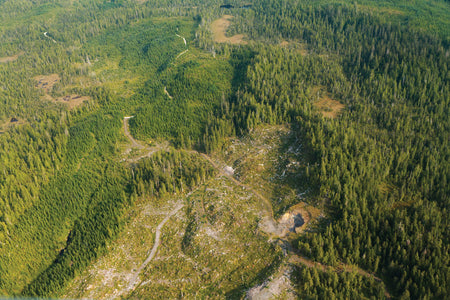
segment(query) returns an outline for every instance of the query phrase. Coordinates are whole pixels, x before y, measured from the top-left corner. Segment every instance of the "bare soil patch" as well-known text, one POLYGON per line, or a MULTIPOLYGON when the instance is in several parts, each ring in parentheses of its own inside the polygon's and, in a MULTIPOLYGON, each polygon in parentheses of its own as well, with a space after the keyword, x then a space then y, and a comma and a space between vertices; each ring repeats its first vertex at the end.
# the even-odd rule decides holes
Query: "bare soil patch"
POLYGON ((323 116, 329 118, 336 118, 339 114, 345 107, 346 106, 336 100, 331 99, 329 96, 325 95, 320 98, 314 105, 317 109, 318 108, 323 116))
POLYGON ((51 74, 49 75, 39 75, 33 78, 38 82, 35 87, 43 90, 45 94, 42 98, 45 100, 50 101, 57 103, 63 103, 67 104, 69 109, 71 110, 79 106, 85 102, 85 101, 90 100, 90 96, 82 96, 75 94, 68 94, 64 96, 56 98, 53 98, 50 94, 55 84, 60 83, 60 76, 57 74, 51 74))
POLYGON ((54 102, 65 103, 69 106, 68 107, 70 110, 75 108, 79 106, 85 102, 83 101, 87 101, 91 99, 90 98, 89 96, 82 96, 75 94, 71 94, 73 95, 67 95, 63 97, 57 98, 54 102))
POLYGON ((0 134, 4 133, 8 128, 15 126, 19 126, 27 123, 27 120, 23 119, 21 119, 11 118, 11 119, 6 121, 7 122, 0 123, 0 134), (13 122, 12 119, 16 119, 13 122))
POLYGON ((282 236, 284 236, 290 232, 301 233, 307 226, 310 220, 316 220, 322 212, 318 208, 308 205, 304 202, 300 202, 294 206, 289 209, 278 221, 280 229, 283 231, 282 236))
POLYGON ((51 91, 54 85, 60 81, 60 76, 57 74, 52 74, 48 75, 39 75, 33 78, 37 81, 36 88, 42 89, 47 94, 51 91))
POLYGON ((213 33, 214 39, 214 41, 219 43, 242 44, 247 44, 247 43, 244 39, 245 36, 242 34, 238 34, 231 37, 226 37, 226 32, 231 23, 231 19, 234 17, 230 15, 224 15, 222 18, 218 19, 211 23, 211 28, 213 33))
POLYGON ((19 56, 23 55, 24 53, 25 52, 21 52, 17 54, 12 56, 0 57, 0 63, 5 63, 17 60, 19 56))

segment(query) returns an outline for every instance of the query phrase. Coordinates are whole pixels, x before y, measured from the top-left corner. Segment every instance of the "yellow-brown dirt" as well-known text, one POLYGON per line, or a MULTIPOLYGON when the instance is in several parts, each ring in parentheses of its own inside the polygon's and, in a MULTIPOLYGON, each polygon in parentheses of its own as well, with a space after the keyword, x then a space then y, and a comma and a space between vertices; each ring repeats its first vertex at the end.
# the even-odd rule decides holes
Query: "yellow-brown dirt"
POLYGON ((242 44, 246 44, 248 43, 244 40, 243 40, 245 36, 242 34, 238 34, 231 37, 226 37, 226 32, 231 23, 231 19, 234 17, 230 15, 224 15, 222 18, 218 19, 211 23, 211 29, 213 33, 214 39, 214 41, 219 43, 242 44))
POLYGON ((54 85, 60 82, 60 78, 58 74, 51 74, 49 75, 39 75, 33 78, 37 81, 36 88, 42 89, 44 91, 44 95, 42 99, 53 102, 58 103, 63 103, 67 104, 69 109, 71 110, 81 105, 85 101, 89 100, 91 98, 88 96, 82 96, 75 94, 66 95, 62 97, 54 98, 50 95, 50 93, 54 85))
POLYGON ((9 127, 17 126, 22 125, 28 122, 27 121, 27 120, 18 118, 18 121, 14 122, 12 122, 9 120, 5 122, 1 123, 0 124, 0 134, 4 133, 9 127))
POLYGON ((70 95, 69 95, 62 97, 60 97, 55 100, 55 102, 64 103, 65 103, 69 106, 68 107, 70 110, 74 108, 79 106, 79 105, 83 104, 83 102, 88 100, 91 98, 88 96, 81 96, 74 94, 70 95))
POLYGON ((321 97, 318 101, 314 103, 314 106, 319 109, 320 113, 325 117, 330 118, 336 118, 343 109, 344 109, 345 105, 336 100, 331 99, 330 97, 325 95, 321 97))
POLYGON ((24 53, 25 52, 21 52, 17 54, 12 56, 0 57, 0 63, 5 63, 17 60, 19 56, 23 55, 24 53))
POLYGON ((60 81, 60 76, 57 74, 52 74, 48 75, 39 75, 33 78, 37 81, 36 87, 43 90, 47 95, 52 89, 54 85, 60 81))
POLYGON ((298 231, 296 228, 296 232, 302 232, 307 226, 311 219, 312 220, 317 220, 321 213, 320 209, 307 204, 305 202, 301 202, 291 207, 286 214, 288 213, 292 215, 300 214, 302 216, 304 223, 301 227, 298 228, 298 231))

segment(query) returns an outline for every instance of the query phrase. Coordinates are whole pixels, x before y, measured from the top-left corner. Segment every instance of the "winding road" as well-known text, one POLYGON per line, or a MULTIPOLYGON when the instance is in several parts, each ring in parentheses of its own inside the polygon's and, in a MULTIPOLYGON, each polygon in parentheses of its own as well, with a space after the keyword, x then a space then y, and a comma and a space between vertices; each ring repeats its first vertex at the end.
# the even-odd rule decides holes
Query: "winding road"
POLYGON ((127 116, 129 117, 124 117, 123 123, 124 127, 124 132, 127 137, 131 142, 131 147, 140 149, 144 149, 145 147, 134 139, 130 133, 129 130, 128 124, 128 120, 134 117, 135 116, 127 116))
POLYGON ((155 256, 157 252, 159 246, 161 242, 160 239, 161 235, 161 231, 166 222, 174 215, 184 206, 182 203, 178 203, 166 216, 158 225, 156 229, 154 245, 153 246, 150 253, 146 259, 139 267, 139 268, 134 271, 130 281, 129 282, 128 287, 126 291, 129 292, 133 290, 140 282, 139 275, 142 271, 151 261, 155 256))
MULTIPOLYGON (((212 158, 205 154, 194 150, 190 150, 187 152, 198 154, 208 161, 218 172, 218 176, 225 176, 237 185, 247 189, 263 202, 266 215, 265 221, 267 224, 262 229, 270 236, 274 236, 288 258, 288 262, 294 264, 302 264, 309 268, 316 268, 322 271, 347 272, 357 272, 359 275, 374 279, 382 284, 382 280, 374 275, 356 266, 350 266, 342 263, 337 267, 328 266, 312 260, 299 254, 292 246, 289 240, 284 236, 277 236, 279 233, 278 226, 278 222, 274 219, 272 207, 270 200, 251 187, 239 181, 232 175, 224 171, 224 168, 220 167, 212 158)), ((140 283, 139 279, 139 275, 144 268, 149 264, 156 254, 160 243, 161 230, 166 222, 183 207, 183 203, 178 203, 173 210, 168 213, 163 221, 157 226, 154 245, 150 253, 146 259, 137 270, 133 273, 132 278, 128 285, 127 292, 131 291, 140 283)), ((132 144, 131 147, 150 150, 149 154, 139 157, 138 159, 151 155, 159 148, 153 149, 144 146, 133 138, 129 132, 128 127, 128 120, 134 116, 125 117, 123 122, 124 126, 124 132, 132 144)), ((385 296, 390 300, 391 297, 383 283, 385 296)), ((253 287, 258 289, 258 286, 253 287)))
POLYGON ((177 34, 175 35, 183 39, 185 46, 187 46, 187 43, 185 38, 177 34))
POLYGON ((57 43, 54 39, 49 36, 48 35, 47 33, 49 32, 44 32, 44 36, 48 38, 54 42, 55 43, 57 43))

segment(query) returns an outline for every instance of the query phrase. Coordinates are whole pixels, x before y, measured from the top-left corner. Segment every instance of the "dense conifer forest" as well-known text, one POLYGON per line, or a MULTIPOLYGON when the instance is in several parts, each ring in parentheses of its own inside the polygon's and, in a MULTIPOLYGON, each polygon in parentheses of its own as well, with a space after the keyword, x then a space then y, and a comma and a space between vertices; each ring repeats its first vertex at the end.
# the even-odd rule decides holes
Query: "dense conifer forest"
MULTIPOLYGON (((189 195, 219 173, 212 158, 227 154, 230 139, 246 137, 262 126, 289 126, 292 135, 289 147, 303 150, 307 157, 288 179, 293 191, 308 186, 305 202, 323 211, 309 229, 291 239, 292 251, 325 268, 297 265, 290 279, 299 298, 323 299, 386 298, 411 299, 445 299, 450 293, 449 215, 450 203, 450 5, 448 1, 362 1, 257 0, 252 2, 203 0, 145 1, 123 0, 84 0, 80 1, 0 0, 0 296, 61 296, 70 282, 106 252, 120 235, 136 203, 145 199, 159 203, 171 196, 189 195), (244 43, 218 43, 210 26, 224 15, 233 15, 226 36, 244 35, 244 43), (124 156, 127 139, 122 130, 128 115, 131 135, 140 141, 138 147, 156 150, 128 162, 124 156), (349 264, 360 272, 338 271, 349 264), (319 106, 326 100, 330 107, 319 106)), ((279 248, 269 246, 268 265, 258 269, 258 274, 231 289, 210 294, 241 299, 252 284, 262 283, 281 264, 279 248)), ((272 213, 277 219, 300 201, 298 197, 282 202, 270 197, 272 213)), ((188 286, 183 295, 194 295, 188 286)), ((191 249, 184 254, 195 258, 191 249)), ((187 234, 193 221, 185 225, 187 234)))

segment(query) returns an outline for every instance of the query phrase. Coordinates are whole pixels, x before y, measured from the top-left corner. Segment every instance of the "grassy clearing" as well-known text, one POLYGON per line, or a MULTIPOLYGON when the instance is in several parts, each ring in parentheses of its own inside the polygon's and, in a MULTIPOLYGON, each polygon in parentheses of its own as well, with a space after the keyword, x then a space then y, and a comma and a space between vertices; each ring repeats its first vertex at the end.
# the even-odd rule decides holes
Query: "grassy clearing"
POLYGON ((55 85, 60 82, 61 77, 57 74, 52 74, 48 75, 39 75, 33 78, 36 82, 37 80, 36 88, 41 89, 47 94, 51 93, 52 90, 55 85))
MULTIPOLYGON (((88 96, 82 96, 77 94, 73 94, 69 92, 71 88, 66 86, 63 91, 58 92, 64 94, 64 96, 54 97, 50 94, 53 94, 54 88, 56 86, 61 82, 61 77, 57 74, 51 74, 49 75, 38 75, 33 78, 37 83, 35 87, 42 90, 44 93, 42 99, 56 103, 61 103, 66 104, 69 110, 71 110, 82 105, 86 101, 88 101, 92 98, 88 96)), ((72 79, 72 84, 74 81, 72 79)), ((85 84, 82 85, 85 86, 85 84)))
POLYGON ((329 118, 336 118, 345 107, 346 106, 336 100, 331 99, 330 97, 325 95, 320 98, 319 101, 315 102, 314 105, 320 112, 324 117, 329 118))
POLYGON ((216 20, 211 23, 211 29, 213 33, 214 39, 215 42, 219 43, 242 44, 247 44, 247 41, 244 40, 245 36, 242 34, 238 34, 231 37, 226 37, 226 32, 228 28, 231 24, 231 19, 234 17, 230 15, 225 15, 218 19, 216 20))
POLYGON ((367 11, 374 12, 374 11, 378 13, 396 16, 405 15, 405 11, 398 9, 390 7, 377 7, 366 5, 362 5, 358 4, 358 9, 359 9, 367 11))
POLYGON ((18 59, 19 57, 20 56, 24 54, 24 52, 19 52, 18 54, 10 56, 0 57, 0 63, 5 63, 14 61, 18 59))
POLYGON ((332 99, 328 93, 326 92, 324 87, 315 87, 312 91, 311 95, 316 96, 316 100, 313 105, 324 117, 333 119, 339 116, 341 112, 345 107, 345 105, 336 100, 332 99))
POLYGON ((291 40, 290 41, 286 40, 282 40, 279 44, 279 46, 288 49, 293 49, 299 53, 303 56, 305 56, 309 54, 309 53, 305 44, 301 43, 291 40))
POLYGON ((0 134, 1 134, 8 130, 8 128, 11 128, 16 126, 20 126, 26 124, 28 121, 24 119, 16 119, 17 121, 10 119, 10 120, 5 121, 2 123, 0 123, 0 134))

